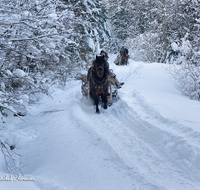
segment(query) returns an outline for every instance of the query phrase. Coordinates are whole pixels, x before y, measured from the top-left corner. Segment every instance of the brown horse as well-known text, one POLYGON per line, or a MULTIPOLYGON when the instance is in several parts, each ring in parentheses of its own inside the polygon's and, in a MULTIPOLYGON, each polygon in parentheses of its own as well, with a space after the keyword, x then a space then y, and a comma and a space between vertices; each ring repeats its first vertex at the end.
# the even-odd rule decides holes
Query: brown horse
POLYGON ((117 57, 114 62, 116 65, 127 65, 128 63, 129 56, 128 53, 128 49, 123 47, 122 47, 120 51, 120 53, 117 57))
POLYGON ((107 102, 108 88, 109 82, 108 78, 109 74, 109 70, 108 65, 104 57, 105 56, 96 56, 96 58, 93 63, 93 67, 89 70, 90 78, 90 95, 94 101, 94 103, 96 106, 96 113, 100 113, 98 106, 99 102, 99 97, 101 97, 103 104, 104 109, 107 109, 107 102))
POLYGON ((128 49, 124 48, 123 47, 123 51, 120 52, 120 58, 119 65, 127 65, 129 56, 128 53, 128 49))

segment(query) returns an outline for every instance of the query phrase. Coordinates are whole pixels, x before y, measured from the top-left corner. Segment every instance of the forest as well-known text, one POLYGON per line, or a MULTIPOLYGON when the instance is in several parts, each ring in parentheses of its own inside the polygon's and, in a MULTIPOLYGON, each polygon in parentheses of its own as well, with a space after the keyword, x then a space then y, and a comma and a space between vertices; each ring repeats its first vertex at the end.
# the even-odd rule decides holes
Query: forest
POLYGON ((17 1, 13 0, 2 0, 0 10, 0 103, 0 123, 4 124, 4 119, 7 115, 7 109, 17 116, 26 114, 29 104, 34 104, 44 95, 51 96, 51 87, 56 86, 62 88, 66 83, 68 79, 74 79, 78 80, 83 71, 87 71, 94 56, 98 55, 100 50, 103 49, 110 53, 118 53, 122 46, 126 46, 129 50, 129 54, 131 59, 138 61, 163 63, 172 65, 172 74, 182 92, 192 99, 200 100, 200 0, 194 0, 96 0, 21 0, 17 1))

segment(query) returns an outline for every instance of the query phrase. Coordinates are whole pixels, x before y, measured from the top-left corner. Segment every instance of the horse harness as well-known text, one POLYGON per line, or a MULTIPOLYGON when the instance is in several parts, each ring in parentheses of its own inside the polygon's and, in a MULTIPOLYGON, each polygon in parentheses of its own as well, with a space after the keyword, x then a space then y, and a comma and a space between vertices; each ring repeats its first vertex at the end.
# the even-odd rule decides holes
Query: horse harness
POLYGON ((91 75, 90 73, 91 78, 90 76, 91 81, 91 85, 95 88, 98 88, 99 89, 107 87, 109 83, 108 77, 107 77, 101 81, 98 81, 92 77, 92 72, 95 72, 94 67, 94 65, 91 70, 91 75))

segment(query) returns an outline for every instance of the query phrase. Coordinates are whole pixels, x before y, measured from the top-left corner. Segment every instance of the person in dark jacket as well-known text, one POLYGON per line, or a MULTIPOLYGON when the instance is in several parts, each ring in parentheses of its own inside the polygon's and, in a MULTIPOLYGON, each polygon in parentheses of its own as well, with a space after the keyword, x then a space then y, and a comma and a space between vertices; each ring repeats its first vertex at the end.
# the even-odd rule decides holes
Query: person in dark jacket
MULTIPOLYGON (((119 88, 117 89, 121 88, 121 87, 124 83, 122 82, 121 84, 116 77, 116 75, 110 68, 109 70, 109 78, 112 84, 116 86, 116 88, 119 88)), ((100 54, 102 57, 103 55, 106 61, 107 65, 108 69, 109 67, 108 59, 109 57, 108 55, 105 51, 101 50, 100 54)), ((91 69, 92 69, 94 65, 93 66, 93 62, 92 61, 92 66, 90 68, 88 72, 87 78, 88 82, 89 80, 91 76, 90 77, 91 69)))

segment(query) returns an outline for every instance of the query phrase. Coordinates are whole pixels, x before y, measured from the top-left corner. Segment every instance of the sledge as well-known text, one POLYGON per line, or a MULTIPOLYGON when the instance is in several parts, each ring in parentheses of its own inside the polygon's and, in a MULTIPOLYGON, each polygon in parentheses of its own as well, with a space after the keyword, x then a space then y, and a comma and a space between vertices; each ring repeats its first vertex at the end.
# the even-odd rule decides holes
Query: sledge
MULTIPOLYGON (((109 93, 107 97, 108 101, 108 106, 111 106, 113 101, 113 98, 116 98, 118 95, 118 91, 117 89, 112 82, 112 78, 109 78, 109 93)), ((81 91, 82 95, 86 97, 88 99, 90 99, 90 89, 89 91, 90 87, 89 89, 90 82, 88 81, 87 80, 87 75, 83 75, 81 78, 82 83, 81 87, 81 91)), ((101 101, 101 96, 100 99, 101 101)))
POLYGON ((122 48, 119 55, 117 57, 114 62, 116 65, 128 65, 128 61, 129 57, 128 53, 128 49, 124 48, 122 48))

